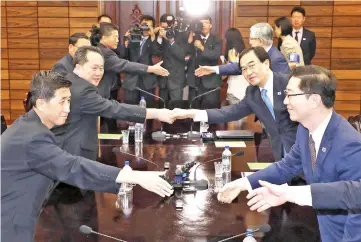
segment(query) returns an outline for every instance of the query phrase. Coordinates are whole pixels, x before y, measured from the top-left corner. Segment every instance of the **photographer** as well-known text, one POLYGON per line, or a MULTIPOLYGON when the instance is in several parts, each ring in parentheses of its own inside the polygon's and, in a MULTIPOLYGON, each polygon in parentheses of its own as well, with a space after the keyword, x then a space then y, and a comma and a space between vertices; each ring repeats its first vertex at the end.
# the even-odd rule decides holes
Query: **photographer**
MULTIPOLYGON (((125 37, 124 45, 126 49, 125 54, 125 59, 147 65, 153 65, 152 56, 160 56, 160 48, 156 41, 154 30, 155 24, 155 20, 152 16, 146 15, 142 15, 140 22, 140 26, 134 26, 126 32, 125 37)), ((139 103, 140 97, 144 96, 147 101, 153 99, 153 97, 137 90, 134 88, 138 87, 150 93, 154 93, 157 83, 157 77, 153 74, 147 73, 141 74, 131 73, 127 73, 124 78, 123 87, 125 91, 124 94, 124 102, 130 104, 135 104, 139 103)))
MULTIPOLYGON (((214 74, 201 77, 195 77, 195 71, 199 66, 208 65, 216 65, 221 54, 221 49, 222 47, 220 39, 210 33, 212 26, 212 20, 210 16, 205 16, 200 18, 200 22, 193 22, 190 27, 190 31, 188 39, 188 52, 192 54, 188 63, 187 78, 189 89, 189 100, 192 100, 196 96, 221 86, 221 79, 219 75, 214 74)), ((215 108, 219 107, 220 101, 220 90, 218 90, 197 99, 195 104, 200 104, 200 108, 215 108)))
POLYGON ((185 57, 184 46, 186 43, 182 37, 184 34, 179 32, 174 28, 175 18, 172 14, 163 14, 160 19, 160 27, 156 28, 157 36, 157 42, 161 47, 163 55, 163 67, 169 71, 169 77, 159 77, 160 95, 164 100, 176 100, 178 101, 183 99, 183 89, 186 85, 185 69, 185 57))

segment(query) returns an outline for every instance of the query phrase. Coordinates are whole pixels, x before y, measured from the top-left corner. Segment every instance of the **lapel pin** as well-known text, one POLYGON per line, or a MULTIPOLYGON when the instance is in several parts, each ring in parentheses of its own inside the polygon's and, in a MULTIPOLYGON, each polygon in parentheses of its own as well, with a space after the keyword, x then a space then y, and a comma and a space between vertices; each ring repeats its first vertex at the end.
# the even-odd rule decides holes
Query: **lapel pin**
POLYGON ((281 95, 281 92, 276 93, 279 95, 281 95))
POLYGON ((326 148, 324 147, 322 147, 322 152, 326 152, 326 148))

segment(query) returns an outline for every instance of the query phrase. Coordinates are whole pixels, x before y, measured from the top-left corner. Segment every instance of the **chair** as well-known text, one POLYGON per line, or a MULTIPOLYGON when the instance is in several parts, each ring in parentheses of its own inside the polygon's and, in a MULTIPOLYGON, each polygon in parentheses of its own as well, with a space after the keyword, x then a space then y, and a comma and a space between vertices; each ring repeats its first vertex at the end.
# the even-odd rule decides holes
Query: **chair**
POLYGON ((26 97, 23 101, 23 104, 25 112, 27 112, 31 110, 33 106, 31 102, 31 99, 32 95, 30 91, 26 93, 26 97))
POLYGON ((361 133, 361 115, 356 115, 358 116, 351 116, 348 118, 348 122, 359 132, 361 133))
POLYGON ((1 114, 1 135, 7 128, 7 126, 6 121, 3 114, 1 114))

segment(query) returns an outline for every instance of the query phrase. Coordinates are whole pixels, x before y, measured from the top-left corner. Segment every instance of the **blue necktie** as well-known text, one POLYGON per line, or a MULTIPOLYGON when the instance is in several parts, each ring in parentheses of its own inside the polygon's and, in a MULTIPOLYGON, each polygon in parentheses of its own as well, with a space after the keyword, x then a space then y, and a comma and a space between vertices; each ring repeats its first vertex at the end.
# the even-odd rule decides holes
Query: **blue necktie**
POLYGON ((271 113, 274 119, 275 119, 275 116, 272 103, 270 99, 267 95, 267 91, 266 89, 262 89, 261 92, 261 96, 264 102, 271 113))
POLYGON ((142 38, 141 42, 140 43, 140 56, 142 54, 142 50, 145 42, 147 39, 148 38, 142 38))

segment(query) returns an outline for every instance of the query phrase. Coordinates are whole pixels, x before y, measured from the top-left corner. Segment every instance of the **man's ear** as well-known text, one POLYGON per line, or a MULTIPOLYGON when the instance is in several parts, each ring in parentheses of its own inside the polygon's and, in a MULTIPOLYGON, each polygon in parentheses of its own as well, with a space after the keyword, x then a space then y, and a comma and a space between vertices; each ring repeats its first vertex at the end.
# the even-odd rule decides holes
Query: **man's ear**
POLYGON ((45 106, 46 101, 44 99, 40 98, 36 100, 36 105, 35 105, 37 109, 40 109, 38 110, 43 111, 45 106))

